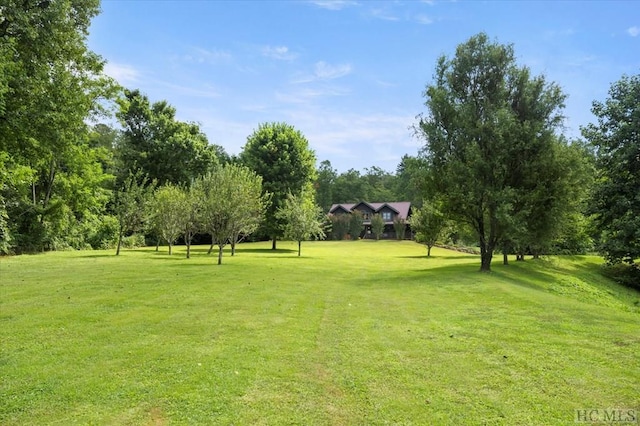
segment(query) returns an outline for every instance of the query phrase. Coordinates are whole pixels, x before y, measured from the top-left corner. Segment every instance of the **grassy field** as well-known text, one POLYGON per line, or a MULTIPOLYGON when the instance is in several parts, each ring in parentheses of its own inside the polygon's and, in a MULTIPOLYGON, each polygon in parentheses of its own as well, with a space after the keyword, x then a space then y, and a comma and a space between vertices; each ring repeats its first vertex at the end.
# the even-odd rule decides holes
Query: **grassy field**
POLYGON ((131 250, 116 258, 112 251, 62 252, 0 259, 0 425, 92 424, 105 425, 219 424, 251 425, 294 424, 308 425, 448 424, 550 425, 573 424, 578 409, 640 409, 640 294, 613 284, 598 274, 599 260, 594 257, 557 257, 502 266, 497 258, 492 274, 479 273, 479 257, 438 249, 427 259, 425 247, 409 242, 304 242, 301 259, 296 256, 296 243, 282 242, 274 253, 268 243, 242 244, 232 259, 226 252, 222 267, 200 246, 188 261, 179 246, 173 256, 150 249, 131 250))

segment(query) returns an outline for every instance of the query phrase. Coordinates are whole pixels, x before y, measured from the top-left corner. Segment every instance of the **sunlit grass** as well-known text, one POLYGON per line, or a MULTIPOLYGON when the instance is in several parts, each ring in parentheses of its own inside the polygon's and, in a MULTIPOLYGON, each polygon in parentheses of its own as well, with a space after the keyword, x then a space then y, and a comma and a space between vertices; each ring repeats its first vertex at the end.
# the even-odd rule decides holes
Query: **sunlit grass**
POLYGON ((438 249, 427 259, 425 247, 409 242, 381 241, 303 243, 301 258, 297 258, 296 243, 280 242, 275 253, 268 243, 242 244, 233 258, 227 253, 221 266, 199 246, 190 260, 179 246, 173 256, 148 249, 126 251, 118 258, 110 251, 52 253, 0 259, 0 424, 573 424, 576 408, 640 408, 640 295, 610 282, 598 273, 599 261, 596 257, 554 258, 501 265, 495 262, 493 274, 479 273, 479 257, 438 249))

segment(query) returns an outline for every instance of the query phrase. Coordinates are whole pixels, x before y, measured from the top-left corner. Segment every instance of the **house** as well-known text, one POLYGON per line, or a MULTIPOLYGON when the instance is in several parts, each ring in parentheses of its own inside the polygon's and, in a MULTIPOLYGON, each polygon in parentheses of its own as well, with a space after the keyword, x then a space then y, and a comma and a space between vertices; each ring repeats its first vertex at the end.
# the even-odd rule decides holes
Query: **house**
MULTIPOLYGON (((407 222, 411 214, 411 202, 389 202, 371 203, 362 201, 358 203, 353 203, 333 204, 329 211, 329 215, 335 215, 350 214, 355 211, 359 211, 363 217, 364 230, 360 237, 365 238, 375 238, 371 230, 371 218, 376 214, 380 214, 385 223, 385 227, 381 238, 392 239, 396 239, 396 233, 394 227, 394 221, 398 218, 407 222)), ((411 238, 410 229, 408 223, 405 226, 405 238, 411 238)))

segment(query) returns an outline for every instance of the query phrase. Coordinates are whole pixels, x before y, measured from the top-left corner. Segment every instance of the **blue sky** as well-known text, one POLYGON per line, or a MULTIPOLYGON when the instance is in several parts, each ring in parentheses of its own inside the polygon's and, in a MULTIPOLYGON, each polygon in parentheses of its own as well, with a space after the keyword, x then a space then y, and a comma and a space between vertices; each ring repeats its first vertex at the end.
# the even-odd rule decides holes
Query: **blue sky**
POLYGON ((284 121, 304 133, 319 161, 329 160, 339 172, 375 166, 394 172, 402 154, 416 155, 422 143, 410 130, 418 114, 425 111, 423 93, 433 74, 439 55, 453 56, 456 46, 482 30, 499 43, 513 43, 519 63, 559 84, 567 94, 565 132, 568 137, 579 137, 579 127, 593 120, 590 110, 593 99, 605 100, 610 84, 625 74, 640 73, 640 1, 577 2, 526 1, 334 1, 326 0, 270 2, 264 1, 199 1, 103 0, 101 14, 92 22, 89 47, 108 61, 105 71, 126 87, 140 89, 154 101, 165 99, 176 108, 179 120, 200 122, 211 143, 221 144, 230 154, 238 154, 259 122, 284 121))

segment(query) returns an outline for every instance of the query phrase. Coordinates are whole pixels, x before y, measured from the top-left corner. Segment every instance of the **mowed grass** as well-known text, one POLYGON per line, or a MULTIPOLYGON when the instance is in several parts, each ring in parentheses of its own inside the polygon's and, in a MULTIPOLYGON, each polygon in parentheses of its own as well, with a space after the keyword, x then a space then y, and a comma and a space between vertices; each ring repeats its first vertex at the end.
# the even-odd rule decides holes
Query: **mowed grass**
POLYGON ((502 266, 497 258, 490 274, 479 273, 479 257, 436 248, 428 259, 424 247, 411 242, 381 241, 303 243, 301 259, 296 256, 296 243, 280 242, 275 253, 268 243, 242 244, 232 259, 226 251, 222 266, 200 246, 189 260, 179 246, 173 256, 149 248, 126 251, 116 258, 112 251, 62 252, 0 259, 0 425, 88 424, 111 425, 227 424, 244 425, 495 424, 511 425, 574 424, 576 409, 640 409, 640 294, 612 283, 598 274, 599 260, 594 257, 557 257, 502 266))

